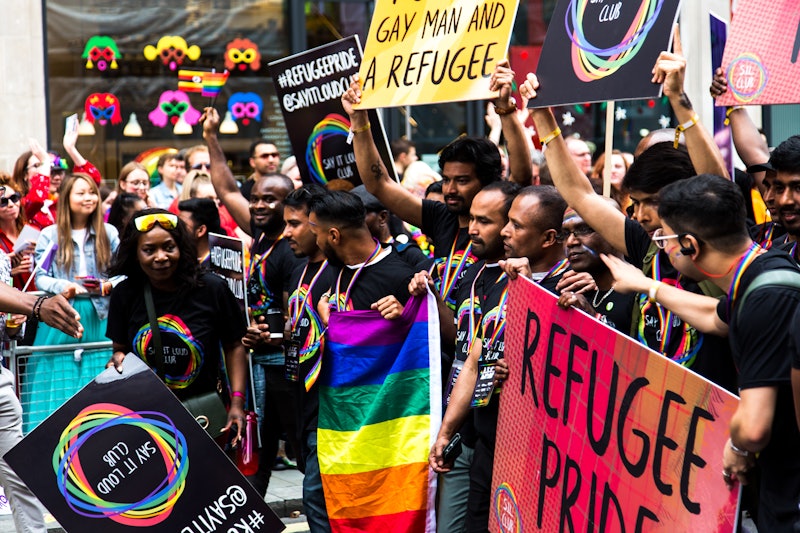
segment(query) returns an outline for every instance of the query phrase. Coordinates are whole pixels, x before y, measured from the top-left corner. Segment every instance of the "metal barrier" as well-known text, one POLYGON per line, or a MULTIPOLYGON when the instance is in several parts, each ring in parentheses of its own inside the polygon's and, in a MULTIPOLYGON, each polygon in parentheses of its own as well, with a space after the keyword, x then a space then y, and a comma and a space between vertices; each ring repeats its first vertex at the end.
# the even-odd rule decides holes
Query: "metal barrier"
POLYGON ((50 410, 33 407, 41 401, 35 395, 35 390, 46 390, 48 394, 66 399, 92 380, 94 376, 103 370, 105 363, 95 362, 98 368, 87 368, 85 373, 80 373, 86 378, 77 380, 72 376, 63 376, 51 374, 43 375, 40 371, 38 379, 29 370, 31 366, 31 359, 43 354, 67 352, 57 356, 66 359, 60 363, 74 362, 82 364, 83 357, 92 353, 111 350, 112 346, 111 341, 62 344, 64 345, 32 346, 18 346, 16 341, 12 340, 7 351, 3 353, 9 364, 9 368, 16 376, 16 392, 21 401, 23 412, 23 429, 27 434, 32 428, 29 420, 42 420, 51 414, 50 410))

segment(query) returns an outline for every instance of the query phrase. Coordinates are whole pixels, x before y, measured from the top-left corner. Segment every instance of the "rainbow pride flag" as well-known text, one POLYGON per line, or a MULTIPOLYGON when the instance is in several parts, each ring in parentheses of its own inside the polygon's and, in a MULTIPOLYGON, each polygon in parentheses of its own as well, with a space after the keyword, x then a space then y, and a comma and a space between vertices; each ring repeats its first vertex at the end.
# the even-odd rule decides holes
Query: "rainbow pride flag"
POLYGON ((226 69, 223 73, 213 72, 207 72, 203 78, 201 96, 211 98, 215 98, 219 95, 229 76, 229 73, 226 69))
POLYGON ((335 312, 331 314, 319 393, 318 455, 329 520, 333 533, 370 532, 435 532, 435 507, 436 477, 428 465, 428 455, 441 423, 441 375, 438 313, 433 295, 409 299, 401 318, 386 321, 377 311, 335 312))

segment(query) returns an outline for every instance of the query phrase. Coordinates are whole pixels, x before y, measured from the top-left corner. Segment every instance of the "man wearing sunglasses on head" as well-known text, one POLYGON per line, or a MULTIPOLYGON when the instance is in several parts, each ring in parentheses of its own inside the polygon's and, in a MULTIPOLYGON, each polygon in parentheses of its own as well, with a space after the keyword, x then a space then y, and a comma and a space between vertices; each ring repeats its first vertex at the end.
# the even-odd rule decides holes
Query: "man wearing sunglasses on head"
POLYGON ((256 407, 261 425, 262 439, 262 451, 259 456, 259 471, 250 481, 261 494, 265 494, 276 456, 277 444, 274 437, 276 427, 283 430, 293 450, 300 449, 295 436, 295 406, 291 399, 291 388, 285 377, 284 328, 291 274, 303 260, 295 256, 288 240, 284 238, 284 199, 294 188, 293 182, 283 174, 259 175, 253 185, 249 200, 243 196, 228 166, 217 137, 220 121, 219 113, 213 108, 206 108, 203 117, 203 133, 210 153, 212 182, 219 198, 239 226, 253 238, 248 273, 247 297, 251 317, 250 330, 259 330, 243 339, 245 347, 252 350, 253 374, 255 385, 256 407), (270 340, 263 340, 268 332, 270 340))

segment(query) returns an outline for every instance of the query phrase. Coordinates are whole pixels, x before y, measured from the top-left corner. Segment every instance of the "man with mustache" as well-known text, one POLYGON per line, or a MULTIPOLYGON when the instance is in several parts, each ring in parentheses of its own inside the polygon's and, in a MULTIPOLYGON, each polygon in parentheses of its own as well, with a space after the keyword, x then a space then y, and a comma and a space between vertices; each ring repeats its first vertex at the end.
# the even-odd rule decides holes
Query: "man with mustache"
MULTIPOLYGON (((600 234, 596 232, 572 209, 565 211, 560 239, 564 244, 567 259, 572 269, 577 272, 589 272, 596 283, 596 290, 580 294, 565 291, 559 298, 559 305, 565 308, 572 306, 580 309, 597 318, 609 326, 625 334, 629 334, 631 312, 634 302, 633 293, 623 294, 615 291, 613 276, 601 258, 600 254, 611 255, 622 258, 600 234)), ((608 203, 617 204, 609 198, 608 203)))
POLYGON ((284 224, 284 199, 294 188, 292 181, 281 173, 259 176, 253 187, 249 201, 243 196, 226 162, 226 158, 217 138, 220 121, 219 113, 213 108, 206 108, 203 117, 203 134, 209 149, 212 183, 222 204, 226 207, 238 225, 252 237, 247 291, 251 323, 242 343, 252 351, 254 391, 262 438, 262 448, 259 457, 259 472, 249 479, 261 495, 265 494, 277 453, 281 432, 285 433, 293 450, 297 450, 294 407, 291 401, 291 389, 285 377, 285 356, 283 348, 283 318, 286 306, 283 295, 289 291, 289 277, 300 261, 292 251, 287 240, 283 238, 284 224), (266 323, 269 315, 278 316, 272 328, 266 323), (263 340, 267 332, 273 334, 267 342, 263 340))

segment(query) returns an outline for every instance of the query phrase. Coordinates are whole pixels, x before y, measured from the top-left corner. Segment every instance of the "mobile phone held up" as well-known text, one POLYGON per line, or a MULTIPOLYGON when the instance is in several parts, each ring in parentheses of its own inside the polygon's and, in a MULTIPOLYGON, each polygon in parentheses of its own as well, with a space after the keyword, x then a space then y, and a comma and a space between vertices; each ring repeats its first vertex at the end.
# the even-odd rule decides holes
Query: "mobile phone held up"
POLYGON ((462 451, 461 437, 460 433, 456 433, 450 441, 443 451, 443 458, 444 464, 452 465, 461 453, 462 451))

